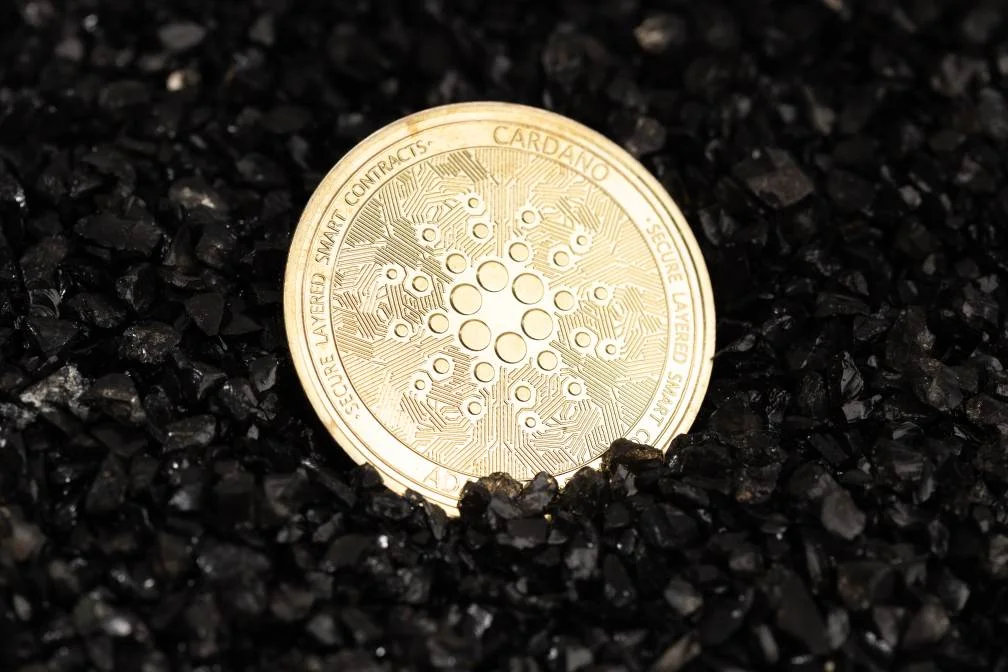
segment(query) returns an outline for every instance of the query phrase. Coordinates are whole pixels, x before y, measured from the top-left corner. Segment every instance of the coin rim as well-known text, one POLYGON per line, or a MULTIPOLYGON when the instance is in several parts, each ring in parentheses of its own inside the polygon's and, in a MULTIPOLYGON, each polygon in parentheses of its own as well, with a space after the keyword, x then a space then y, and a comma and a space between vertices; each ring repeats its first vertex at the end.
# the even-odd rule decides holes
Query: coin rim
MULTIPOLYGON (((359 167, 370 155, 367 148, 386 145, 422 133, 424 122, 459 114, 463 119, 481 111, 490 119, 497 110, 508 116, 524 114, 542 119, 544 125, 558 124, 568 136, 577 138, 623 166, 632 184, 636 179, 638 189, 649 190, 674 223, 689 257, 688 261, 699 284, 700 311, 703 316, 703 341, 693 352, 701 351, 697 374, 691 395, 678 424, 655 437, 656 448, 664 449, 663 443, 688 430, 696 419, 708 388, 715 348, 715 313, 710 276, 695 236, 676 202, 650 171, 626 150, 597 131, 569 117, 544 109, 501 101, 475 101, 436 106, 400 118, 378 129, 351 147, 318 183, 300 216, 292 238, 284 272, 284 323, 288 347, 300 384, 316 415, 345 453, 358 464, 371 464, 381 475, 386 486, 398 493, 424 487, 401 474, 399 478, 371 462, 339 426, 316 387, 318 375, 313 365, 302 328, 301 303, 302 282, 313 233, 333 194, 359 167)), ((457 514, 458 499, 436 493, 430 494, 420 493, 429 501, 437 503, 450 514, 457 514)), ((601 456, 574 470, 555 476, 561 485, 580 469, 586 467, 599 468, 601 456)))

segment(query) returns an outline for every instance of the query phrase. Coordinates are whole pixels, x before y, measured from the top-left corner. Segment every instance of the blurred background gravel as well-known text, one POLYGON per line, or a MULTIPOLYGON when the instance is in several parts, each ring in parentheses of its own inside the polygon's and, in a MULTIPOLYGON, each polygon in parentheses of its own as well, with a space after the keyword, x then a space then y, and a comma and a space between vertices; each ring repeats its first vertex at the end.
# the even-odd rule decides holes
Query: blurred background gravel
POLYGON ((660 670, 1007 670, 1008 474, 1006 91, 1008 48, 1005 3, 955 0, 673 0, 236 2, 11 0, 0 9, 0 669, 21 672, 88 670, 660 670), (694 430, 665 454, 620 441, 599 472, 585 471, 561 494, 545 476, 524 487, 497 477, 468 490, 459 522, 414 498, 385 491, 373 470, 350 465, 315 418, 290 366, 282 326, 281 279, 289 238, 301 208, 323 174, 359 139, 389 121, 427 106, 470 99, 502 99, 550 108, 592 125, 636 154, 681 204, 703 248, 718 299, 718 350, 710 392, 694 430))

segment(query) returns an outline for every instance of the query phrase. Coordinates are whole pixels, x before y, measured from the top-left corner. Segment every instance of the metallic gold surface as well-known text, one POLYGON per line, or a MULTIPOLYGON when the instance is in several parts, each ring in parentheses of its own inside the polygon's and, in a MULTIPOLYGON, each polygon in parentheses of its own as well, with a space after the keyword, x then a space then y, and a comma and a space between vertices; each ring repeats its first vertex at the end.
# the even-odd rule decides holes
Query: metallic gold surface
POLYGON ((714 318, 710 281, 698 248, 679 209, 654 178, 626 152, 589 128, 551 112, 507 103, 467 103, 430 109, 396 121, 355 146, 325 177, 306 206, 293 239, 285 276, 285 322, 293 361, 308 398, 337 442, 357 461, 374 464, 393 490, 413 489, 453 513, 464 482, 501 470, 523 481, 543 470, 562 483, 584 465, 594 465, 613 439, 624 437, 662 447, 692 423, 707 387, 714 344, 714 318))

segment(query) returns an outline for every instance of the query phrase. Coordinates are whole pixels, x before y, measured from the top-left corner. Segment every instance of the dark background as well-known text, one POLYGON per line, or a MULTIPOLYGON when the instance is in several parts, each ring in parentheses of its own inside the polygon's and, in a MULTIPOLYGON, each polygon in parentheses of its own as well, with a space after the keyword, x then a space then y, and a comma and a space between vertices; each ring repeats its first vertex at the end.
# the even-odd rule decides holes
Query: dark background
POLYGON ((0 9, 0 670, 348 670, 451 669, 562 670, 793 669, 1006 670, 1008 375, 1005 371, 1008 61, 1004 3, 929 0, 541 1, 172 2, 15 0, 0 9), (372 130, 418 108, 467 99, 503 99, 551 108, 592 125, 639 156, 682 206, 703 248, 717 295, 719 351, 702 416, 666 456, 623 444, 601 472, 585 472, 558 496, 547 478, 521 491, 502 478, 469 490, 461 522, 382 488, 373 469, 352 467, 315 419, 290 366, 282 326, 281 277, 292 228, 313 187, 346 150, 372 130))

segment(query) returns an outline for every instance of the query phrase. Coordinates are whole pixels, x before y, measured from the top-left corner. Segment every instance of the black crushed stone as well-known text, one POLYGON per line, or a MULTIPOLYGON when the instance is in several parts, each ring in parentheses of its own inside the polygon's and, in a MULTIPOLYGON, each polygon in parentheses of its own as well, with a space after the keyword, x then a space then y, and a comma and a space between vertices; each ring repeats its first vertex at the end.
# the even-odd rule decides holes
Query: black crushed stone
POLYGON ((1008 26, 1005 3, 983 0, 756 0, 569 0, 565 2, 112 2, 19 0, 0 5, 0 669, 21 672, 96 670, 657 670, 1004 670, 1008 587, 1008 162, 1008 26), (638 156, 669 190, 693 224, 712 275, 718 311, 718 351, 710 390, 695 427, 666 453, 618 441, 601 471, 582 471, 562 491, 544 475, 523 487, 502 476, 468 487, 457 521, 417 497, 389 493, 373 469, 354 466, 337 450, 304 398, 288 358, 282 326, 282 270, 292 230, 309 193, 343 152, 380 125, 426 106, 468 99, 501 99, 547 107, 594 125, 638 156))

